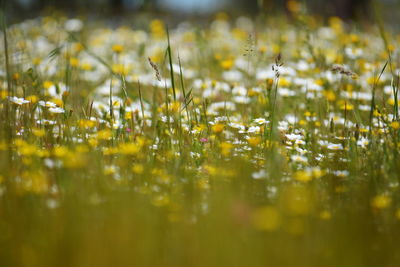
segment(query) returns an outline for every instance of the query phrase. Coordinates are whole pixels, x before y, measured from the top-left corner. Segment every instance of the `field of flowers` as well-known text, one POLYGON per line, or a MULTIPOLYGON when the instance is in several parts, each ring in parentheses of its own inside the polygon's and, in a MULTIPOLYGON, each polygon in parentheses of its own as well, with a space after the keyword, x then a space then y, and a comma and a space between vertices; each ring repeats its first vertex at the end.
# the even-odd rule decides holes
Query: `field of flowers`
POLYGON ((155 19, 137 26, 110 27, 105 23, 55 16, 28 20, 8 27, 1 37, 0 98, 0 266, 353 266, 397 266, 400 261, 399 243, 400 231, 400 126, 398 104, 400 65, 399 35, 385 31, 383 26, 349 24, 334 17, 325 22, 310 16, 260 18, 253 20, 245 17, 231 18, 221 12, 211 22, 200 24, 184 22, 168 28, 162 20, 155 19))

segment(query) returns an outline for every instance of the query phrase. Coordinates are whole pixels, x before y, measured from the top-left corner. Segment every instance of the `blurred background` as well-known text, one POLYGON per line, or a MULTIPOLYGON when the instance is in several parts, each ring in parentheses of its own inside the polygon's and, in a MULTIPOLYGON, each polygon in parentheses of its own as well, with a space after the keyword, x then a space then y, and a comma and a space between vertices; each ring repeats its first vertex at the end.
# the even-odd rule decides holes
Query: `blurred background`
MULTIPOLYGON (((121 17, 134 14, 138 12, 144 12, 164 14, 173 14, 174 16, 193 17, 206 17, 217 12, 222 11, 235 15, 242 14, 255 15, 261 13, 270 14, 274 14, 287 11, 290 0, 0 0, 7 13, 8 18, 14 21, 38 16, 49 10, 60 10, 72 16, 85 14, 103 16, 105 15, 121 17)), ((299 0, 302 6, 306 8, 309 13, 323 17, 334 16, 338 16, 345 19, 354 19, 369 20, 377 4, 382 8, 382 14, 387 21, 392 24, 397 24, 400 19, 400 0, 299 0)))

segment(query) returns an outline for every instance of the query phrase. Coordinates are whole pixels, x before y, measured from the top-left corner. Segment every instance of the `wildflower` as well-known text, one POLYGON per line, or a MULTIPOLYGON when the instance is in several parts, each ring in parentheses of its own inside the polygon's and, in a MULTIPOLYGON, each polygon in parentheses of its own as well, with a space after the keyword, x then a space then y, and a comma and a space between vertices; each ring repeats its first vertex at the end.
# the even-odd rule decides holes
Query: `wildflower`
POLYGON ((112 47, 112 51, 118 54, 122 52, 124 49, 122 45, 118 44, 114 44, 112 47))
POLYGON ((342 144, 338 144, 330 143, 332 144, 328 144, 327 148, 330 150, 342 150, 344 149, 342 144))
POLYGON ((55 148, 54 146, 53 155, 56 157, 62 157, 66 156, 69 152, 69 149, 67 147, 63 146, 56 146, 55 148))
POLYGON ((264 54, 267 50, 268 49, 267 46, 263 45, 264 46, 260 46, 258 50, 259 50, 260 53, 264 54))
POLYGON ((135 164, 132 167, 132 171, 136 174, 142 174, 144 171, 144 166, 141 164, 137 164, 139 163, 135 164))
POLYGON ((80 119, 78 122, 79 127, 84 128, 92 128, 96 126, 96 121, 83 119, 80 119))
POLYGON ((247 140, 250 145, 251 146, 255 147, 259 145, 261 141, 261 138, 258 136, 254 137, 251 137, 247 139, 247 140))
POLYGON ((20 98, 13 96, 14 97, 9 97, 9 99, 12 103, 22 106, 20 105, 26 104, 31 102, 28 100, 23 99, 25 98, 20 98))
POLYGON ((224 156, 229 156, 230 153, 233 146, 231 143, 226 142, 222 142, 220 145, 221 150, 221 154, 224 156))
POLYGON ((312 178, 312 173, 308 171, 302 170, 304 171, 299 171, 295 172, 293 176, 295 180, 303 182, 307 182, 311 180, 312 178))
MULTIPOLYGON (((198 159, 202 156, 200 155, 202 154, 198 153, 191 151, 190 154, 191 157, 195 159, 198 159)), ((179 154, 178 156, 180 156, 179 154)))
POLYGON ((299 12, 301 9, 301 4, 297 1, 293 0, 289 0, 287 3, 287 7, 290 12, 295 13, 299 13, 299 12))
POLYGON ((41 58, 37 57, 35 58, 33 58, 32 63, 32 64, 36 66, 40 64, 42 62, 41 58))
POLYGON ((372 207, 378 209, 384 209, 388 207, 391 203, 391 198, 389 196, 385 195, 377 195, 372 199, 371 204, 372 207))
POLYGON ((103 155, 107 156, 114 155, 118 153, 118 149, 117 148, 109 147, 103 147, 103 155))
POLYGON ((27 96, 26 99, 27 100, 31 102, 32 103, 36 103, 38 101, 38 97, 35 95, 29 95, 31 96, 27 96))
POLYGON ((111 67, 113 72, 120 75, 127 76, 131 70, 132 69, 131 66, 122 64, 113 64, 111 67))
POLYGON ((343 178, 348 176, 349 175, 349 171, 345 170, 336 170, 338 171, 333 171, 333 173, 335 176, 343 178))
POLYGON ((341 105, 340 108, 342 110, 344 110, 349 111, 354 109, 354 106, 353 105, 348 103, 345 103, 341 105))
POLYGON ((221 133, 224 129, 224 125, 219 123, 215 124, 212 126, 212 131, 216 133, 221 133))
POLYGON ((369 140, 366 138, 363 137, 361 138, 357 141, 357 145, 363 147, 361 148, 365 148, 369 143, 369 140))
POLYGON ((251 99, 249 97, 245 96, 234 96, 233 99, 234 102, 240 104, 246 104, 250 103, 251 99))
POLYGON ((292 161, 302 163, 307 163, 308 161, 309 160, 305 157, 300 155, 292 155, 291 158, 292 161))
POLYGON ((73 32, 78 32, 82 30, 83 26, 83 22, 81 20, 77 19, 70 19, 65 22, 64 26, 66 30, 66 31, 73 32))
POLYGON ((298 134, 285 134, 285 136, 288 140, 293 141, 295 141, 303 139, 303 136, 298 134))
POLYGON ((398 121, 395 121, 391 122, 390 126, 394 129, 396 130, 400 128, 400 123, 398 121))
POLYGON ((231 59, 226 59, 228 60, 224 60, 220 62, 220 66, 224 69, 231 69, 234 63, 235 62, 231 59))
POLYGON ((20 79, 20 74, 18 73, 13 73, 12 78, 12 79, 16 81, 20 79))
POLYGON ((26 143, 22 143, 24 144, 20 146, 18 150, 19 154, 23 155, 24 156, 31 156, 36 154, 37 149, 35 145, 26 143))
POLYGON ((120 153, 126 155, 134 155, 140 152, 140 148, 137 144, 133 143, 122 143, 124 144, 120 144, 119 149, 120 153))
POLYGON ((80 67, 82 70, 89 71, 93 70, 94 67, 89 63, 85 62, 82 62, 80 65, 80 67))
POLYGON ((246 133, 250 134, 253 133, 257 134, 260 133, 261 128, 258 126, 251 126, 246 130, 247 129, 243 129, 239 130, 239 133, 246 133))
POLYGON ((267 174, 265 170, 263 169, 261 169, 261 170, 257 172, 253 172, 252 174, 252 178, 255 179, 259 179, 266 178, 267 174))
POLYGON ((298 139, 296 141, 295 139, 295 144, 298 145, 305 145, 306 143, 304 140, 298 139))
POLYGON ((78 67, 79 65, 79 59, 75 58, 76 57, 71 57, 69 61, 70 66, 73 67, 78 67))
POLYGON ((26 171, 21 174, 21 179, 19 183, 17 185, 17 189, 21 194, 26 193, 43 194, 48 192, 50 184, 48 179, 46 175, 41 171, 29 172, 26 171))
POLYGON ((164 23, 160 20, 156 19, 150 22, 150 29, 152 34, 156 39, 160 39, 164 38, 166 34, 165 27, 164 23))
POLYGON ((240 81, 243 77, 243 76, 242 72, 238 70, 232 69, 233 70, 224 71, 222 74, 223 79, 229 82, 240 82, 240 81))
POLYGON ((176 101, 174 101, 170 104, 169 108, 170 106, 171 111, 176 113, 177 112, 180 110, 180 106, 181 106, 180 102, 176 101))
POLYGON ((8 95, 8 94, 7 90, 0 90, 0 99, 6 99, 8 95))
POLYGON ((49 101, 45 101, 41 100, 38 102, 40 106, 50 108, 55 108, 58 106, 54 103, 49 101))
POLYGON ((103 129, 105 130, 98 131, 97 134, 97 138, 100 140, 107 140, 111 139, 112 135, 112 131, 108 129, 103 129))
POLYGON ((295 96, 296 94, 296 92, 287 88, 279 88, 279 92, 278 90, 279 95, 284 96, 284 97, 295 96))
POLYGON ((263 125, 268 123, 268 121, 264 118, 256 118, 254 121, 256 124, 263 125))
POLYGON ((59 207, 59 202, 57 200, 53 199, 48 199, 46 202, 47 207, 50 209, 55 209, 55 208, 59 207))
POLYGON ((324 92, 324 94, 327 100, 332 102, 336 100, 336 95, 332 90, 328 90, 324 92))
POLYGON ((45 134, 45 130, 43 129, 38 128, 34 128, 33 127, 32 132, 36 137, 43 137, 45 134))
POLYGON ((350 58, 353 59, 355 59, 359 57, 363 54, 363 50, 360 48, 354 48, 346 47, 345 50, 346 55, 350 58))
POLYGON ((115 166, 111 165, 107 166, 105 166, 103 171, 104 175, 111 175, 115 174, 117 170, 115 166))
POLYGON ((323 176, 324 174, 325 176, 325 172, 323 169, 322 171, 320 167, 314 167, 308 170, 311 171, 313 178, 317 179, 323 176))
POLYGON ((64 109, 63 109, 59 107, 52 107, 47 110, 51 113, 57 114, 60 114, 65 112, 64 109))
POLYGON ((58 122, 51 120, 43 119, 41 120, 37 120, 36 123, 40 125, 54 125, 58 122))

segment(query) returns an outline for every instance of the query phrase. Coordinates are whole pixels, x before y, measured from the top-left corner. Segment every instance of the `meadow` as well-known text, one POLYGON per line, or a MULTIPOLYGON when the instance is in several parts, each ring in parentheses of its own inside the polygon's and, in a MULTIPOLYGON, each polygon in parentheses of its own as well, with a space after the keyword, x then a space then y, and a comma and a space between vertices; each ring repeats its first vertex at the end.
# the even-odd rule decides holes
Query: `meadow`
POLYGON ((220 13, 207 23, 182 22, 168 27, 165 21, 154 18, 138 26, 126 25, 111 27, 107 23, 59 15, 42 17, 3 27, 1 38, 0 95, 0 266, 338 266, 397 266, 400 261, 399 243, 400 231, 400 166, 399 162, 400 130, 398 99, 400 68, 399 34, 385 29, 382 23, 367 25, 346 22, 336 17, 324 19, 302 14, 294 5, 291 18, 282 17, 236 18, 220 13))

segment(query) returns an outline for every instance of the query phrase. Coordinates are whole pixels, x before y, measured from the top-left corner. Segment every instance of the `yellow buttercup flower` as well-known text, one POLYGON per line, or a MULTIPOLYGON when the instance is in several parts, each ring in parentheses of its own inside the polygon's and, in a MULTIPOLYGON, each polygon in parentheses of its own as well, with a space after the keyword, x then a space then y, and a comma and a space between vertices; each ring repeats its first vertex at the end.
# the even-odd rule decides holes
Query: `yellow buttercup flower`
POLYGON ((389 206, 391 203, 391 198, 389 196, 385 195, 378 195, 374 197, 371 202, 372 207, 378 209, 383 209, 389 207, 389 206))
POLYGON ((112 47, 112 51, 116 53, 120 53, 123 52, 124 49, 122 45, 120 44, 114 44, 112 47))

